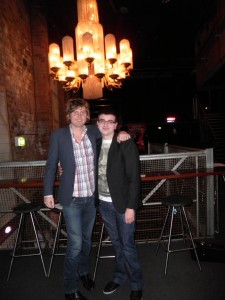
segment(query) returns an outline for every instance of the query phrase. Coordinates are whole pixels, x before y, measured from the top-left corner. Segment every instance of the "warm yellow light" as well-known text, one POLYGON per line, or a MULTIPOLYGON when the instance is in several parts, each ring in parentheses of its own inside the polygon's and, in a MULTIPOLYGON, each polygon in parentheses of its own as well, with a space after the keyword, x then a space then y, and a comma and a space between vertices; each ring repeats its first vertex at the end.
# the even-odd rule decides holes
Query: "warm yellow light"
POLYGON ((17 136, 16 138, 15 136, 15 146, 23 147, 26 146, 26 141, 25 137, 21 136, 17 136))
POLYGON ((120 53, 117 53, 116 37, 112 34, 107 34, 104 39, 103 28, 99 21, 97 0, 77 0, 78 23, 75 28, 76 53, 74 53, 74 42, 71 36, 65 36, 62 40, 62 45, 63 57, 60 56, 60 49, 58 45, 53 42, 49 47, 49 66, 51 77, 57 80, 64 82, 62 86, 66 91, 73 90, 77 92, 81 86, 83 89, 83 97, 86 99, 96 99, 103 96, 102 90, 104 86, 111 90, 122 87, 122 80, 130 75, 129 70, 133 68, 132 51, 130 47, 130 42, 126 39, 121 40, 119 46, 120 53))
POLYGON ((114 35, 112 34, 107 34, 105 37, 105 47, 106 55, 106 59, 110 60, 111 59, 116 59, 117 57, 116 44, 116 40, 114 35))
POLYGON ((64 36, 66 37, 63 37, 62 41, 63 57, 63 62, 66 64, 71 65, 71 64, 74 60, 74 52, 73 41, 72 37, 68 36, 64 36))

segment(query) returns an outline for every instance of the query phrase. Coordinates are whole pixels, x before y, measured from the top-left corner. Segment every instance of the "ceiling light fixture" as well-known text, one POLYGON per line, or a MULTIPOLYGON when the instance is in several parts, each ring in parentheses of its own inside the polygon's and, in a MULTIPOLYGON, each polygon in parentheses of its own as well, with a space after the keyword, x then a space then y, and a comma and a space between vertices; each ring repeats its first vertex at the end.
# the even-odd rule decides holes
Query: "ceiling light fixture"
POLYGON ((62 37, 62 48, 63 56, 60 55, 60 48, 58 44, 54 43, 50 44, 48 57, 49 61, 50 75, 53 79, 61 82, 64 90, 66 91, 73 90, 76 94, 81 86, 83 90, 83 98, 88 99, 97 99, 103 97, 103 90, 104 86, 111 90, 115 88, 120 88, 124 79, 130 75, 130 71, 133 67, 132 52, 129 40, 123 38, 119 44, 120 53, 117 54, 116 40, 114 34, 107 34, 104 38, 102 25, 99 22, 98 9, 96 0, 77 0, 78 23, 75 29, 76 53, 76 60, 74 60, 74 47, 73 38, 69 36, 62 37))

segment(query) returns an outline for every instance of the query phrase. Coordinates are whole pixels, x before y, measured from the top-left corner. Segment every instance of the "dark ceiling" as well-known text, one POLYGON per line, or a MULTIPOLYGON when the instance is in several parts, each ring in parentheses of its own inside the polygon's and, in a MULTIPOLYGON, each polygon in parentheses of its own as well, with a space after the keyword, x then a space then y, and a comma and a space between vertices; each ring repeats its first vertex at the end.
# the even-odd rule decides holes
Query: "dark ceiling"
MULTIPOLYGON (((165 73, 172 69, 176 70, 178 68, 188 72, 194 68, 194 46, 196 37, 200 27, 210 16, 213 12, 212 4, 214 0, 114 0, 98 0, 99 15, 99 19, 104 29, 104 34, 113 33, 116 37, 118 44, 121 38, 129 38, 133 50, 134 62, 134 70, 144 69, 149 71, 151 77, 151 72, 156 73, 159 69, 164 68, 165 73)), ((47 8, 49 27, 49 34, 50 42, 56 42, 61 44, 61 40, 64 35, 71 35, 74 39, 74 29, 77 23, 77 17, 76 0, 42 0, 47 8)))
MULTIPOLYGON (((137 121, 137 104, 139 121, 158 120, 169 112, 178 113, 185 119, 192 115, 192 99, 196 95, 195 62, 195 45, 199 31, 205 23, 211 19, 215 12, 215 0, 98 0, 99 18, 104 30, 104 34, 113 33, 117 40, 117 45, 122 38, 129 38, 133 52, 134 66, 130 79, 125 81, 121 90, 112 92, 104 91, 104 98, 118 102, 122 112, 128 119, 137 121), (150 103, 151 109, 146 108, 150 103)), ((77 0, 39 0, 46 6, 49 32, 49 42, 61 43, 63 36, 70 35, 74 38, 74 31, 77 24, 77 0)))

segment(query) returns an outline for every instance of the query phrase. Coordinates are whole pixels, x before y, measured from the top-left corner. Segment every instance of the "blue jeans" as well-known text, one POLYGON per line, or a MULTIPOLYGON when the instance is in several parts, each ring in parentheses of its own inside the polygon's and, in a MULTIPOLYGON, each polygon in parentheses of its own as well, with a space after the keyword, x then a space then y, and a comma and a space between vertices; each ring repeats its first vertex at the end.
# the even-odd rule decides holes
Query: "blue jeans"
POLYGON ((121 285, 127 283, 127 281, 130 286, 131 290, 142 290, 142 277, 140 264, 137 250, 134 238, 135 228, 135 222, 128 224, 125 223, 125 215, 118 213, 111 202, 107 202, 100 200, 99 203, 99 211, 105 225, 114 249, 117 263, 115 273, 114 271, 113 281, 121 285))
POLYGON ((92 245, 92 233, 96 215, 96 211, 94 197, 83 197, 81 198, 74 198, 70 205, 63 207, 63 213, 66 224, 67 236, 67 247, 65 259, 64 264, 64 288, 66 295, 77 291, 78 289, 79 277, 90 273, 90 256, 92 245))

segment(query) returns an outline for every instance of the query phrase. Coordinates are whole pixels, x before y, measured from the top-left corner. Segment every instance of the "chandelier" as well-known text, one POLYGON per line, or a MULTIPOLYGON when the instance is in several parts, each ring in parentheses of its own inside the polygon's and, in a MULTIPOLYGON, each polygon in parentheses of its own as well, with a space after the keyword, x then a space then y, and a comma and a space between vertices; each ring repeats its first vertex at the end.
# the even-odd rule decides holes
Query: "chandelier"
POLYGON ((103 90, 104 86, 111 90, 115 88, 120 88, 124 79, 130 75, 130 70, 133 68, 132 53, 128 39, 122 39, 119 43, 119 47, 120 53, 117 52, 116 40, 114 34, 107 34, 104 38, 102 25, 99 22, 98 9, 96 0, 77 0, 78 23, 75 29, 76 61, 74 58, 74 42, 72 37, 67 35, 62 40, 62 57, 60 54, 60 48, 58 44, 54 43, 50 44, 48 56, 50 75, 53 79, 62 83, 62 88, 66 91, 73 90, 76 94, 82 86, 83 94, 83 98, 88 99, 97 99, 103 97, 103 90))

